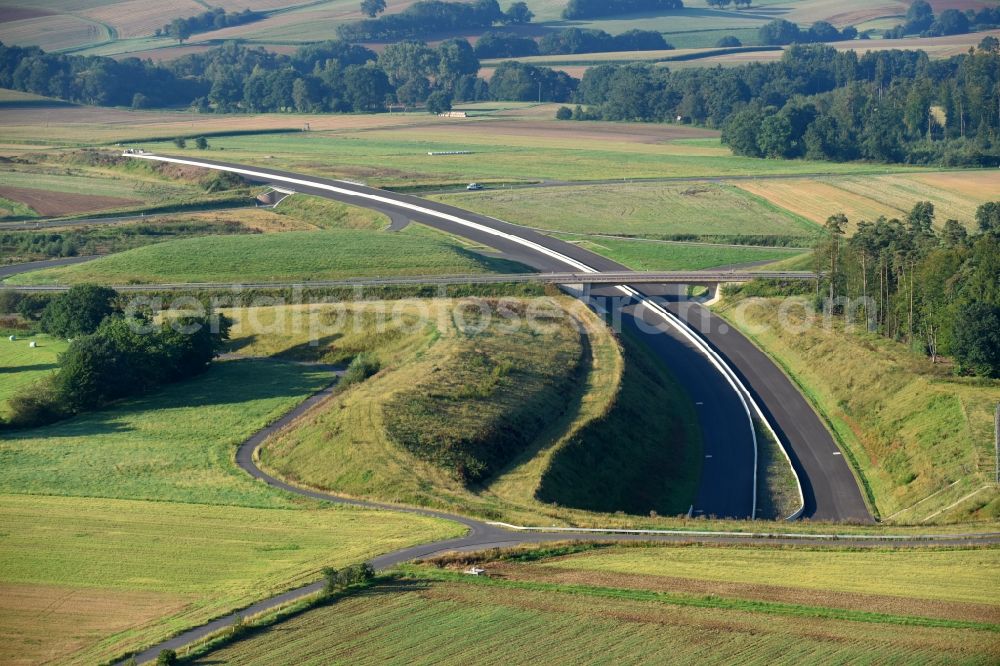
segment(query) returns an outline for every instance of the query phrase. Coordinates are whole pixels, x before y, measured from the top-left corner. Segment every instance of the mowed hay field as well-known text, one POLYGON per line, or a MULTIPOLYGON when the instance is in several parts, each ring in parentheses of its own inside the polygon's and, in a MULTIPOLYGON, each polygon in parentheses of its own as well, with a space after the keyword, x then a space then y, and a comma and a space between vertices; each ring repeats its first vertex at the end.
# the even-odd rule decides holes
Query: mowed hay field
POLYGON ((6 335, 0 338, 0 399, 0 417, 7 415, 8 411, 6 401, 24 387, 39 380, 54 371, 57 367, 58 355, 66 349, 67 343, 61 340, 53 339, 46 335, 39 335, 20 337, 15 341, 10 341, 6 335), (34 349, 28 345, 32 341, 37 345, 34 349))
MULTIPOLYGON (((574 123, 522 118, 514 120, 503 118, 438 119, 426 128, 373 129, 365 132, 301 132, 247 136, 221 136, 210 139, 213 149, 200 154, 205 157, 261 165, 324 176, 359 180, 378 187, 399 188, 419 186, 464 186, 470 182, 492 183, 684 177, 716 177, 754 174, 853 174, 911 172, 920 168, 868 164, 770 160, 736 157, 716 139, 704 139, 704 130, 694 134, 698 142, 678 141, 692 135, 671 126, 645 126, 619 125, 619 131, 607 131, 608 123, 574 123), (431 155, 427 153, 471 150, 471 154, 431 155)), ((143 143, 144 147, 169 156, 179 152, 171 143, 143 143)))
POLYGON ((694 270, 768 263, 785 260, 804 255, 801 248, 781 248, 673 242, 638 239, 617 239, 601 236, 558 235, 562 239, 618 262, 631 269, 642 271, 694 270))
POLYGON ((127 251, 82 264, 26 273, 10 278, 10 284, 147 283, 276 281, 302 281, 371 276, 478 273, 491 272, 522 272, 520 264, 477 254, 451 241, 441 233, 413 225, 398 233, 333 228, 322 231, 200 237, 164 242, 127 251))
POLYGON ((741 235, 797 237, 806 245, 817 235, 816 227, 803 219, 729 185, 692 182, 688 183, 642 183, 524 189, 449 195, 434 197, 457 206, 527 226, 552 231, 605 234, 651 238, 662 238, 681 235, 700 236, 734 236, 741 235))
POLYGON ((750 299, 724 304, 719 312, 761 346, 791 375, 831 428, 861 478, 863 486, 882 520, 905 523, 993 520, 1000 514, 1000 493, 991 478, 994 471, 993 432, 994 409, 1000 401, 1000 382, 954 377, 951 368, 911 352, 902 345, 857 331, 845 332, 841 323, 825 325, 819 316, 805 314, 804 302, 769 299, 750 299))
POLYGON ((426 565, 403 567, 402 575, 349 597, 285 620, 231 645, 200 655, 197 664, 264 664, 385 663, 403 654, 420 663, 679 663, 828 663, 892 661, 935 664, 992 663, 1000 652, 998 607, 988 591, 998 568, 997 551, 787 551, 768 548, 624 547, 537 562, 483 561, 489 577, 476 578, 426 565), (810 563, 812 588, 789 588, 781 563, 810 563), (884 582, 857 594, 852 589, 872 580, 857 574, 880 576, 889 566, 894 570, 884 582))
POLYGON ((322 566, 345 566, 406 545, 460 535, 461 527, 433 519, 343 507, 276 510, 199 504, 0 494, 0 611, 5 619, 0 630, 0 661, 6 664, 31 664, 45 662, 92 664, 163 639, 180 630, 200 624, 220 614, 319 578, 322 566))
POLYGON ((919 201, 929 201, 934 204, 938 227, 949 219, 956 219, 971 229, 975 227, 975 212, 977 207, 1000 196, 1000 171, 991 169, 972 171, 950 171, 922 174, 803 179, 738 181, 735 186, 769 201, 773 204, 820 224, 832 215, 843 211, 851 221, 850 230, 861 220, 874 221, 880 216, 902 218, 919 201))
POLYGON ((268 359, 218 362, 205 376, 170 386, 156 393, 45 427, 3 433, 0 450, 0 594, 4 618, 2 663, 38 663, 48 658, 70 663, 98 663, 224 613, 316 578, 322 565, 340 566, 406 545, 460 534, 461 528, 441 521, 377 512, 333 508, 268 488, 234 466, 235 445, 332 380, 328 371, 268 359))

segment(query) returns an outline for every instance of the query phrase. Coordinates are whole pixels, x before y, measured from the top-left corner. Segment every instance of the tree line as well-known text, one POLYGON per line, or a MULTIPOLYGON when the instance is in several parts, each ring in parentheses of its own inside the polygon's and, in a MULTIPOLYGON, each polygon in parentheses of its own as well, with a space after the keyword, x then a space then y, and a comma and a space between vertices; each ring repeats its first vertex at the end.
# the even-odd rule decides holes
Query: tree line
POLYGON ((41 49, 0 46, 0 86, 96 105, 147 107, 191 107, 204 112, 378 112, 393 104, 417 105, 428 101, 433 111, 449 109, 452 100, 489 100, 577 102, 570 118, 691 123, 722 128, 724 141, 738 154, 757 157, 829 159, 952 165, 1000 165, 1000 49, 996 39, 987 38, 971 53, 933 62, 921 51, 886 50, 859 55, 819 45, 796 45, 786 50, 780 61, 729 68, 701 68, 676 71, 647 64, 601 65, 588 69, 580 82, 561 72, 510 61, 502 63, 489 83, 478 77, 479 58, 466 40, 452 38, 434 47, 415 41, 396 42, 379 54, 361 46, 338 41, 311 44, 288 56, 231 43, 159 65, 146 61, 44 53, 41 49))
POLYGON ((497 0, 475 0, 471 3, 455 2, 445 2, 441 0, 420 0, 401 12, 339 25, 336 32, 341 40, 353 42, 407 39, 429 34, 489 28, 498 23, 506 24, 528 22, 533 16, 524 3, 516 3, 506 13, 501 10, 497 0))
POLYGON ((569 115, 574 119, 633 120, 661 122, 686 122, 723 128, 723 141, 737 154, 755 157, 793 158, 798 157, 842 161, 862 159, 883 162, 983 166, 1000 164, 1000 56, 995 48, 984 48, 945 60, 931 61, 924 52, 893 50, 870 52, 860 56, 852 51, 840 53, 830 46, 791 46, 779 62, 750 64, 732 68, 703 68, 671 72, 664 68, 641 64, 596 66, 587 70, 574 97, 580 106, 569 115))
POLYGON ((795 23, 782 19, 778 19, 762 26, 758 31, 758 41, 764 45, 782 45, 844 41, 849 41, 858 37, 858 30, 850 25, 840 30, 827 21, 818 21, 804 31, 795 23))
POLYGON ((865 325, 868 330, 907 344, 936 360, 943 355, 954 356, 959 373, 1000 378, 1000 202, 985 203, 976 212, 977 233, 970 235, 959 221, 947 220, 938 232, 935 228, 935 208, 931 202, 918 202, 905 218, 858 222, 856 231, 848 240, 844 231, 849 221, 842 213, 829 218, 825 226, 827 233, 816 250, 817 269, 825 272, 824 307, 865 325))
POLYGON ((611 16, 632 13, 682 9, 684 6, 682 0, 570 0, 562 13, 563 19, 584 19, 611 16))
POLYGON ((970 9, 964 12, 953 8, 945 9, 939 16, 935 16, 932 6, 925 0, 915 0, 908 9, 905 22, 885 32, 884 37, 888 39, 897 39, 912 35, 928 37, 963 34, 973 31, 979 31, 1000 26, 1000 7, 984 7, 978 10, 970 9))
POLYGON ((264 18, 265 14, 247 9, 240 12, 229 13, 223 8, 214 8, 200 14, 186 18, 178 18, 160 28, 156 29, 154 35, 158 37, 163 36, 173 37, 180 42, 187 40, 190 36, 196 33, 210 31, 257 21, 264 18))
POLYGON ((708 5, 719 9, 724 9, 731 4, 738 8, 742 7, 747 8, 751 6, 753 0, 706 0, 708 5))
POLYGON ((537 41, 533 39, 502 31, 489 31, 480 36, 474 48, 477 57, 482 59, 495 58, 526 57, 541 55, 558 55, 626 51, 659 50, 673 50, 673 46, 667 42, 660 32, 634 29, 617 35, 612 35, 602 30, 573 28, 548 33, 537 41))
POLYGON ((451 39, 433 47, 411 40, 388 45, 380 55, 361 46, 338 41, 322 42, 303 47, 290 56, 230 43, 203 53, 187 55, 162 65, 133 58, 117 61, 111 58, 46 53, 35 47, 0 46, 0 86, 91 105, 142 108, 189 107, 204 112, 379 112, 391 104, 417 105, 436 97, 438 108, 450 106, 450 100, 537 100, 540 86, 543 101, 568 101, 575 87, 575 80, 545 68, 505 63, 495 92, 478 74, 480 63, 471 45, 465 39, 451 39), (530 94, 508 83, 514 75, 531 79, 530 94))
POLYGON ((69 347, 58 359, 59 368, 54 375, 19 392, 8 401, 11 413, 10 424, 16 427, 30 427, 52 422, 86 411, 100 408, 119 399, 144 394, 166 384, 182 380, 206 371, 228 337, 229 324, 223 316, 210 314, 192 315, 184 314, 157 322, 149 313, 124 313, 118 304, 118 293, 111 288, 82 284, 53 299, 41 311, 40 324, 42 330, 55 337, 72 339, 69 347))

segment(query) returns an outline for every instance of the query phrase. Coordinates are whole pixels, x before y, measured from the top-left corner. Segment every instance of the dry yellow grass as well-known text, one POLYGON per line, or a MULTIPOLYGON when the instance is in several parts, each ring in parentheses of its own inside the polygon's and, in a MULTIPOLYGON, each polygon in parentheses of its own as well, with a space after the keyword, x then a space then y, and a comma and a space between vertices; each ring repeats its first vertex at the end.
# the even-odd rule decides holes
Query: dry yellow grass
MULTIPOLYGON (((205 133, 238 131, 300 129, 308 122, 312 131, 354 131, 440 122, 445 122, 422 113, 418 114, 324 115, 272 114, 221 115, 178 112, 140 111, 91 107, 55 107, 4 109, 0 139, 16 145, 31 137, 49 144, 67 143, 72 145, 137 140, 150 137, 167 137, 205 133)), ((0 40, 4 41, 1 31, 0 40)))
POLYGON ((148 591, 134 591, 55 585, 40 585, 0 583, 0 617, 4 618, 0 626, 0 662, 9 666, 24 666, 61 660, 111 635, 153 622, 164 616, 179 613, 194 599, 194 595, 173 594, 148 591))
POLYGON ((733 183, 748 192, 765 198, 774 204, 821 224, 830 216, 839 212, 845 213, 851 221, 851 230, 860 219, 872 221, 880 216, 901 217, 919 201, 931 201, 935 205, 938 225, 949 219, 956 219, 969 227, 973 227, 976 207, 1000 196, 1000 171, 993 170, 946 172, 865 177, 843 177, 815 179, 741 181, 733 183))

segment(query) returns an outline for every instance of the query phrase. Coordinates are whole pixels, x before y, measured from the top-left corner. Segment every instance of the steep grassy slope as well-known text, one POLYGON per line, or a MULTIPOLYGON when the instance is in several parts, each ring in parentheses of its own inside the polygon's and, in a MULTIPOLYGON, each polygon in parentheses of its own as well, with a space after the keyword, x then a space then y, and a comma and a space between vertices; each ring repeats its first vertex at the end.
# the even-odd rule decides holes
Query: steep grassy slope
POLYGON ((828 423, 863 480, 863 484, 882 518, 899 522, 916 522, 996 518, 1000 509, 1000 495, 990 480, 993 469, 993 412, 1000 399, 1000 384, 994 381, 956 378, 948 366, 936 365, 898 344, 857 331, 846 332, 840 322, 825 324, 821 318, 805 315, 801 306, 782 306, 781 300, 756 300, 731 303, 720 310, 722 315, 749 334, 761 348, 774 357, 797 382, 828 423))

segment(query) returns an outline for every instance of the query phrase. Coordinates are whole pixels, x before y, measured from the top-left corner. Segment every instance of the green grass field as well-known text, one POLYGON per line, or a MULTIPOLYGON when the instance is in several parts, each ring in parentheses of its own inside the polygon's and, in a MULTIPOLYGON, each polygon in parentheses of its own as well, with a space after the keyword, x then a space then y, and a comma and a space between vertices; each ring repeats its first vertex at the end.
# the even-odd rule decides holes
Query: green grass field
POLYGON ((765 236, 798 237, 806 243, 817 235, 817 226, 762 199, 730 186, 711 183, 642 183, 630 184, 504 190, 465 194, 439 195, 434 198, 465 208, 527 226, 553 231, 591 233, 657 238, 667 238, 683 235, 702 237, 765 236))
POLYGON ((314 232, 291 232, 279 234, 204 237, 165 242, 128 251, 83 264, 21 274, 8 280, 13 284, 55 284, 102 283, 106 284, 192 282, 301 281, 352 277, 497 272, 518 272, 524 269, 513 262, 483 256, 470 251, 437 232, 414 226, 397 234, 348 229, 331 229, 314 232))
POLYGON ((332 380, 330 374, 316 369, 265 360, 241 360, 215 364, 204 376, 172 385, 161 391, 105 410, 89 413, 45 427, 4 433, 0 446, 0 487, 10 493, 106 497, 261 507, 294 507, 299 501, 255 482, 232 464, 235 445, 332 380))
POLYGON ((839 323, 826 327, 818 316, 804 316, 801 306, 784 305, 777 299, 751 299, 725 304, 719 312, 751 337, 789 373, 825 419, 860 475, 881 518, 900 523, 921 523, 929 521, 995 520, 1000 512, 1000 494, 991 480, 993 471, 992 429, 994 408, 1000 401, 1000 382, 973 381, 953 376, 950 366, 937 365, 893 342, 857 331, 845 332, 839 323))
POLYGON ((222 613, 318 577, 320 566, 345 564, 405 545, 459 533, 461 529, 443 522, 384 513, 330 508, 267 487, 234 466, 235 445, 333 379, 325 370, 283 362, 247 359, 216 363, 206 375, 167 387, 162 391, 45 427, 4 433, 0 443, 0 548, 0 608, 7 620, 0 660, 52 658, 70 663, 93 663, 163 638, 222 613), (56 605, 60 608, 44 626, 37 623, 37 614, 56 605))
POLYGON ((732 246, 689 244, 668 242, 616 239, 601 237, 585 237, 562 235, 563 239, 636 270, 651 271, 680 270, 696 270, 761 262, 770 262, 782 260, 802 254, 802 249, 772 248, 748 246, 732 246))
MULTIPOLYGON (((669 143, 655 144, 609 140, 589 142, 586 148, 580 148, 580 138, 538 136, 537 132, 511 136, 492 133, 490 120, 475 120, 426 131, 407 128, 396 130, 374 130, 360 134, 314 132, 243 137, 217 137, 212 146, 225 149, 227 160, 261 164, 261 155, 269 155, 268 164, 276 168, 361 180, 376 186, 401 186, 546 180, 589 180, 609 178, 705 177, 748 174, 879 173, 915 170, 898 166, 756 159, 733 156, 726 148, 707 152, 703 147, 669 143), (472 150, 472 155, 429 156, 427 152, 472 150)), ((169 143, 147 145, 152 149, 168 154, 175 152, 169 143)), ((589 123, 570 124, 574 131, 589 132, 589 123)))
POLYGON ((53 339, 46 335, 36 335, 34 336, 19 337, 16 341, 9 341, 5 335, 0 340, 0 376, 3 380, 0 384, 0 417, 7 415, 6 401, 24 387, 33 383, 53 372, 57 366, 58 355, 67 348, 65 341, 53 339), (32 340, 38 346, 34 348, 29 347, 32 340))
POLYGON ((197 664, 306 664, 392 661, 397 654, 422 663, 519 663, 538 660, 547 663, 720 663, 783 664, 899 661, 903 663, 991 663, 999 650, 996 600, 988 593, 1000 563, 997 550, 911 551, 789 551, 759 546, 743 548, 673 547, 612 548, 541 561, 483 561, 488 577, 468 577, 451 568, 442 570, 427 565, 402 567, 402 575, 333 603, 290 617, 226 646, 198 655, 197 664), (807 588, 788 588, 788 571, 808 568, 807 588), (891 563, 893 574, 876 584, 858 572, 881 577, 891 563))

